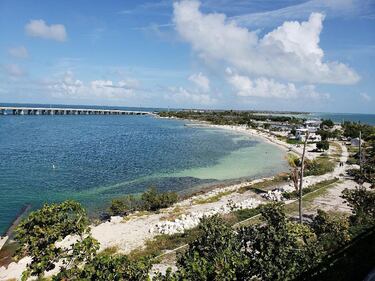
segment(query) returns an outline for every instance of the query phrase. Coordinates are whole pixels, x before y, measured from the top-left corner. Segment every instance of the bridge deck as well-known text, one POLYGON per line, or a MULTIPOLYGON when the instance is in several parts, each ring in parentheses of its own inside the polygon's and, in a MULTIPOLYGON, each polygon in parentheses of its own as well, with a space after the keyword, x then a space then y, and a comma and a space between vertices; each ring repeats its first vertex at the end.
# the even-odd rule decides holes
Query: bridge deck
POLYGON ((16 115, 153 115, 153 112, 141 111, 134 111, 111 109, 103 109, 81 108, 69 108, 47 107, 0 107, 0 115, 5 115, 9 114, 16 115))

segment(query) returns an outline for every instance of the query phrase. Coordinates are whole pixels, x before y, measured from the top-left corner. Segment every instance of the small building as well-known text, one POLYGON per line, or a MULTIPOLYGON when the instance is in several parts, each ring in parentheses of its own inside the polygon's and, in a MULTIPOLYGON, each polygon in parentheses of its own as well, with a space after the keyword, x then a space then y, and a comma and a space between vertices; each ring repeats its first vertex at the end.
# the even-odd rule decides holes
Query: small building
POLYGON ((298 128, 300 129, 296 129, 296 131, 295 138, 300 141, 305 141, 306 135, 309 130, 305 128, 298 128))
POLYGON ((359 138, 352 138, 350 141, 351 146, 354 146, 359 147, 360 143, 360 142, 359 138))
POLYGON ((320 127, 321 121, 319 120, 306 120, 304 123, 304 127, 309 130, 310 133, 315 133, 320 127))

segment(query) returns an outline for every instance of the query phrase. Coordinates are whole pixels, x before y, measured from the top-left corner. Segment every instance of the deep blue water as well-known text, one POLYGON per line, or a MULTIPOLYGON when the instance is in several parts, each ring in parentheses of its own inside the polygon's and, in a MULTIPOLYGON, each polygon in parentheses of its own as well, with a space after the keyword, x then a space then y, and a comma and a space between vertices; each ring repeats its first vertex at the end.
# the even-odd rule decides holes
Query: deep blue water
POLYGON ((0 232, 5 231, 24 204, 31 204, 35 209, 45 202, 60 201, 66 199, 76 199, 83 203, 91 212, 103 208, 111 198, 131 193, 140 193, 152 184, 163 190, 174 190, 182 192, 197 185, 216 182, 217 179, 246 176, 252 177, 269 175, 286 169, 283 153, 275 146, 267 144, 223 130, 205 129, 186 126, 184 121, 159 119, 147 116, 9 116, 0 116, 0 232), (267 157, 258 153, 268 153, 267 157))
POLYGON ((317 118, 330 119, 336 123, 340 123, 344 121, 360 122, 362 123, 371 125, 375 125, 375 114, 366 114, 346 113, 312 113, 310 117, 315 117, 317 118))

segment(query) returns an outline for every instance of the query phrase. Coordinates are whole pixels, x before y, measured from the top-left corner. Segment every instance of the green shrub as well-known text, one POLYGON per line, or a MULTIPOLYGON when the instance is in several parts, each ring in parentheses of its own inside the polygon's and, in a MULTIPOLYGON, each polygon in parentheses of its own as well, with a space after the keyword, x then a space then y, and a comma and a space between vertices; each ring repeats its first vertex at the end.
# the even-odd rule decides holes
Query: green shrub
POLYGON ((316 158, 318 159, 310 160, 306 160, 305 165, 305 169, 304 174, 305 176, 318 175, 322 175, 331 172, 333 172, 335 164, 335 163, 331 161, 327 158, 316 158))
POLYGON ((318 150, 322 150, 324 151, 329 149, 329 142, 327 140, 324 140, 320 141, 316 143, 316 147, 318 150))
POLYGON ((172 192, 158 193, 156 189, 156 188, 151 187, 146 191, 142 194, 141 198, 142 202, 142 209, 144 210, 155 211, 160 209, 169 207, 178 201, 178 196, 176 192, 172 192))
POLYGON ((74 270, 64 270, 52 278, 53 281, 73 280, 100 281, 112 280, 115 281, 121 281, 125 280, 130 281, 140 281, 149 280, 148 273, 151 268, 151 264, 149 260, 145 259, 142 259, 138 261, 132 261, 125 255, 99 255, 91 261, 85 264, 82 268, 78 268, 74 270))

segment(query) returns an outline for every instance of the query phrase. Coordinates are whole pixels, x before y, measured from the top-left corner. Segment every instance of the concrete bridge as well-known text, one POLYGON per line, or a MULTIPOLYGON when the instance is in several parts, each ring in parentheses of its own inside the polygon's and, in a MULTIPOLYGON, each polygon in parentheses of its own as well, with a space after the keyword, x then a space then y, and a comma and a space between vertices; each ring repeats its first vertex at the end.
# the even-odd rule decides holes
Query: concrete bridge
POLYGON ((101 109, 79 108, 73 108, 37 107, 4 107, 0 106, 0 115, 60 115, 154 115, 154 113, 145 111, 133 111, 121 110, 101 109))

